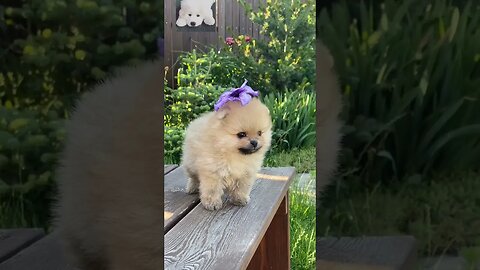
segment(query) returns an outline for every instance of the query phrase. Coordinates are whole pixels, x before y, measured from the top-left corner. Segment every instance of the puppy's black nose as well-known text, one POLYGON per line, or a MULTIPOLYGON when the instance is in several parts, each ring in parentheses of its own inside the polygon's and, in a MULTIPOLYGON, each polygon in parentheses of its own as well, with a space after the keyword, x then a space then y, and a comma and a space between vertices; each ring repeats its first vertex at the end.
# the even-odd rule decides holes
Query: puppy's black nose
POLYGON ((254 148, 256 148, 258 143, 256 140, 251 140, 250 143, 254 148))
POLYGON ((191 26, 195 26, 197 24, 195 22, 191 22, 190 24, 191 26))

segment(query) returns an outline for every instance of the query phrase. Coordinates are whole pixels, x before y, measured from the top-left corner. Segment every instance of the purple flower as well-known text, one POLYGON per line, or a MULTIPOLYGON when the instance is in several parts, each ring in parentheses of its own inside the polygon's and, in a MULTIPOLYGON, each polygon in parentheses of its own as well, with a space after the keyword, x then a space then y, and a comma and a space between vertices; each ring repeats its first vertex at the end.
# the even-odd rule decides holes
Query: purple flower
POLYGON ((226 44, 229 45, 233 45, 235 42, 233 37, 227 37, 226 40, 226 44))
POLYGON ((251 41, 251 37, 249 36, 245 36, 245 40, 246 42, 250 42, 251 41))
POLYGON ((253 97, 258 97, 258 91, 254 91, 251 87, 246 85, 248 81, 246 79, 245 81, 240 88, 232 88, 232 89, 225 92, 220 96, 219 100, 215 103, 214 108, 216 112, 228 102, 231 101, 240 101, 242 106, 246 105, 250 102, 253 97))

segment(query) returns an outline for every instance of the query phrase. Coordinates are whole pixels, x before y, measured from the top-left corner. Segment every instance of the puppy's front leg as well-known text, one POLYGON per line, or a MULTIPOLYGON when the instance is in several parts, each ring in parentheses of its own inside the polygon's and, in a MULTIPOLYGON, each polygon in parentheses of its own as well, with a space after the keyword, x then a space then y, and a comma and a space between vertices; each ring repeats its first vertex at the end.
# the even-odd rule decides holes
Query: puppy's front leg
POLYGON ((222 181, 217 175, 207 172, 199 173, 199 180, 200 184, 199 188, 200 194, 200 200, 204 207, 208 210, 217 210, 221 208, 223 203, 222 200, 223 190, 223 186, 222 181))
POLYGON ((242 179, 238 179, 235 186, 230 191, 230 197, 231 203, 237 205, 241 206, 245 206, 249 202, 250 198, 250 194, 253 184, 255 180, 255 177, 251 176, 246 176, 248 177, 242 179))

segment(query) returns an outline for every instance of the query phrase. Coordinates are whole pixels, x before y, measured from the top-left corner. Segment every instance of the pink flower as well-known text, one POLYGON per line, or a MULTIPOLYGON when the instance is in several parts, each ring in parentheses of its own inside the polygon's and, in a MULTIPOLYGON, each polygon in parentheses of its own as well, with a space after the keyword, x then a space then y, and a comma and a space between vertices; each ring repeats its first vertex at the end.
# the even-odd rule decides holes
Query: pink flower
POLYGON ((235 43, 234 38, 231 37, 227 37, 226 40, 226 44, 229 45, 233 45, 235 43))
POLYGON ((246 42, 250 42, 251 41, 251 37, 249 36, 245 36, 245 40, 246 42))

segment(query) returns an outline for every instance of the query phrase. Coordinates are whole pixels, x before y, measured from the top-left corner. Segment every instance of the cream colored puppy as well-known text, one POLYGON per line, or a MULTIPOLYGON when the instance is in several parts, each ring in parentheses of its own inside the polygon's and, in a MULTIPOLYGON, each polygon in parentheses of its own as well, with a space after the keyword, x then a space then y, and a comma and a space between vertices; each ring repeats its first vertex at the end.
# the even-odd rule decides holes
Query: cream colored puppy
POLYGON ((81 100, 67 125, 67 138, 57 177, 59 186, 59 198, 56 209, 55 231, 60 234, 73 265, 82 270, 126 270, 139 269, 148 270, 161 269, 163 260, 163 229, 163 184, 162 151, 161 138, 162 134, 161 91, 163 69, 160 61, 135 68, 125 69, 118 73, 117 77, 97 87, 81 100))
POLYGON ((187 129, 183 149, 182 163, 189 177, 187 188, 187 192, 194 193, 199 191, 201 202, 206 209, 214 210, 222 208, 222 196, 226 189, 232 203, 238 205, 245 205, 249 202, 251 188, 256 178, 256 174, 261 168, 265 154, 269 148, 271 143, 272 123, 269 111, 257 98, 252 98, 250 102, 243 107, 239 101, 230 101, 217 111, 206 113, 192 122, 187 129))
POLYGON ((334 61, 327 48, 319 42, 317 42, 316 73, 318 99, 317 124, 316 128, 317 132, 317 190, 321 190, 320 187, 329 183, 330 178, 332 177, 337 165, 337 158, 340 145, 341 134, 340 133, 341 123, 339 119, 339 115, 341 111, 341 93, 337 78, 334 72, 334 61))

